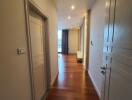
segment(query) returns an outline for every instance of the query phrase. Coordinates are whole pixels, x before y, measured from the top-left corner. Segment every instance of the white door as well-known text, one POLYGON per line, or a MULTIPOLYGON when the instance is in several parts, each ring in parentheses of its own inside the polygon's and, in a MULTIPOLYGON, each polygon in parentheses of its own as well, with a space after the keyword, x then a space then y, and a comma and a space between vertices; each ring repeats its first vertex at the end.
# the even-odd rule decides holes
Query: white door
POLYGON ((41 99, 44 95, 46 91, 46 76, 45 72, 46 74, 45 67, 45 62, 44 58, 45 60, 44 47, 44 43, 43 38, 44 40, 43 29, 43 19, 38 15, 34 12, 32 11, 30 11, 29 18, 30 24, 30 28, 31 44, 32 56, 33 66, 33 70, 32 68, 33 74, 33 83, 35 98, 35 100, 41 100, 41 99))
MULTIPOLYGON (((113 42, 112 47, 113 45, 112 55, 111 72, 110 82, 109 93, 109 100, 132 100, 132 0, 116 0, 115 18, 114 22, 114 31, 113 42)), ((115 0, 112 0, 113 4, 115 1, 115 0)))
POLYGON ((127 1, 121 0, 106 0, 106 9, 108 9, 108 11, 106 13, 106 24, 105 31, 104 36, 105 34, 104 57, 104 66, 101 67, 101 71, 104 76, 104 84, 102 94, 102 100, 132 100, 132 15, 131 10, 132 8, 131 3, 132 5, 132 0, 125 0, 127 1))

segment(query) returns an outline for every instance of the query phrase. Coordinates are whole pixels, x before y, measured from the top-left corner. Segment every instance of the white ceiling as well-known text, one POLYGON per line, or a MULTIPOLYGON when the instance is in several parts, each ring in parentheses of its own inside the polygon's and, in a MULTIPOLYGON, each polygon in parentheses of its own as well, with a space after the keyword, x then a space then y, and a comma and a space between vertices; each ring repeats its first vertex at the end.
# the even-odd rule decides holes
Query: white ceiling
POLYGON ((74 27, 80 26, 81 23, 83 19, 84 14, 86 13, 87 9, 91 8, 95 0, 55 0, 57 8, 58 18, 58 28, 61 29, 68 29, 74 27), (74 5, 75 7, 75 9, 73 10, 71 10, 71 6, 74 5), (69 21, 68 18, 66 17, 71 16, 71 18, 69 21))

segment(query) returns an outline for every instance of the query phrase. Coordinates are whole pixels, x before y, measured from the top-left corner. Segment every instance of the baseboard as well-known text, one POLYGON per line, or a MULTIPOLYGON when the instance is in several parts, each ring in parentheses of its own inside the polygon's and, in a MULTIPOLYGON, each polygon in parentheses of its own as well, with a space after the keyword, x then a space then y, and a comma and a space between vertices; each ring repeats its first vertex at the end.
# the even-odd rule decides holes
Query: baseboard
POLYGON ((46 100, 46 98, 49 92, 49 90, 46 90, 46 93, 42 96, 41 100, 46 100))
POLYGON ((68 53, 68 55, 76 55, 76 53, 68 53))
POLYGON ((51 85, 52 87, 57 79, 59 72, 57 72, 56 76, 54 78, 51 83, 51 85))
POLYGON ((100 99, 101 100, 101 95, 99 90, 98 87, 97 87, 95 82, 90 72, 88 70, 88 73, 90 77, 90 79, 91 79, 94 86, 98 95, 100 99))

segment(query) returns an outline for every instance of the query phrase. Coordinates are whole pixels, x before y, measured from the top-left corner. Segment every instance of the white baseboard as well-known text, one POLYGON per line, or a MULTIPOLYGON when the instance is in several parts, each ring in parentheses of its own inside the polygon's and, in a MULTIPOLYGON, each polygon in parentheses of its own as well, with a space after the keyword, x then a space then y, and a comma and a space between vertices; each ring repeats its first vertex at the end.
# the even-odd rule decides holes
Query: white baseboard
POLYGON ((58 76, 59 72, 57 72, 57 73, 51 82, 51 85, 52 87, 55 82, 58 76))
MULTIPOLYGON (((93 84, 100 99, 101 98, 101 94, 91 74, 89 71, 88 73, 92 81, 93 84)), ((100 100, 101 100, 101 99, 100 100)))

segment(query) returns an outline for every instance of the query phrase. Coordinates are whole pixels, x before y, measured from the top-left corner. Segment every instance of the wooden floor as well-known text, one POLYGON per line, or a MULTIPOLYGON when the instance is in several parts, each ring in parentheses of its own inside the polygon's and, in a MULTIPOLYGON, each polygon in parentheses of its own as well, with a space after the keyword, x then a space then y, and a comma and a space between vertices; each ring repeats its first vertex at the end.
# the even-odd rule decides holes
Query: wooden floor
POLYGON ((96 92, 88 75, 87 72, 84 71, 83 68, 82 64, 78 64, 76 61, 76 57, 75 55, 71 55, 67 56, 58 55, 59 69, 59 74, 56 81, 55 82, 48 95, 46 99, 47 100, 99 100, 99 99, 96 92))

